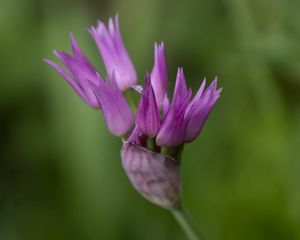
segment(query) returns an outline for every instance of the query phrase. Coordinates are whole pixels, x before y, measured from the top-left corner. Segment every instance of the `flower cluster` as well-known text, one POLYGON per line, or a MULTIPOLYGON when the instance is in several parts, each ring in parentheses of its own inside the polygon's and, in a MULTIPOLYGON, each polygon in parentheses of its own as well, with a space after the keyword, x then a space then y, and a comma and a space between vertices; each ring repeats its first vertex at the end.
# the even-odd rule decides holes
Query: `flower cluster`
POLYGON ((217 78, 205 89, 206 81, 202 82, 196 94, 192 98, 192 90, 186 84, 183 68, 178 68, 174 91, 171 99, 169 95, 169 83, 163 43, 155 44, 154 59, 154 65, 151 72, 146 74, 144 87, 140 92, 141 96, 134 118, 134 114, 123 94, 124 91, 131 91, 142 88, 137 85, 137 74, 122 40, 119 27, 118 16, 113 19, 109 19, 108 26, 99 21, 97 27, 91 27, 89 31, 98 48, 106 69, 107 75, 105 79, 90 62, 79 47, 73 35, 70 33, 70 39, 72 51, 71 55, 61 51, 53 51, 65 67, 63 67, 50 60, 44 60, 64 77, 77 94, 91 107, 100 109, 103 113, 108 129, 112 134, 122 138, 124 142, 121 152, 123 166, 134 187, 147 199, 161 206, 168 208, 175 206, 180 200, 180 187, 178 158, 180 150, 185 143, 193 141, 200 133, 209 114, 223 89, 217 89, 217 78))

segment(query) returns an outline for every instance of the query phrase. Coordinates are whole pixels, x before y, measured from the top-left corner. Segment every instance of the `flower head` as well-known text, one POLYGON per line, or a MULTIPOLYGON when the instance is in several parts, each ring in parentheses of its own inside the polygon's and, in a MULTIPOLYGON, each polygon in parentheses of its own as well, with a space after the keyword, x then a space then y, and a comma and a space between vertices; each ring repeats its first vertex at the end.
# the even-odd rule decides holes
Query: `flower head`
POLYGON ((73 35, 70 35, 72 51, 71 55, 61 51, 54 51, 55 55, 60 59, 65 68, 49 60, 45 61, 65 78, 79 96, 90 106, 102 110, 107 127, 112 134, 122 138, 123 144, 121 151, 122 165, 129 179, 135 188, 148 200, 164 208, 174 208, 180 203, 181 193, 181 187, 179 173, 179 165, 184 144, 193 141, 200 133, 212 109, 220 95, 222 89, 217 89, 217 78, 205 90, 206 80, 202 82, 196 94, 192 98, 192 90, 187 86, 182 68, 178 68, 175 86, 172 98, 168 96, 169 83, 163 43, 155 44, 154 55, 154 64, 151 74, 146 74, 144 89, 137 84, 137 78, 135 70, 122 41, 119 29, 118 16, 114 20, 109 19, 108 28, 100 20, 97 27, 91 27, 89 30, 99 49, 108 75, 107 80, 100 75, 78 46, 73 35), (130 87, 141 94, 135 117, 122 92, 130 87))
POLYGON ((135 69, 133 65, 122 40, 119 28, 118 15, 116 15, 114 21, 111 17, 109 20, 108 26, 107 28, 103 22, 99 21, 97 27, 90 27, 89 31, 95 42, 99 50, 103 60, 108 76, 112 77, 111 76, 114 71, 116 79, 118 85, 121 91, 123 91, 137 83, 137 78, 135 69))

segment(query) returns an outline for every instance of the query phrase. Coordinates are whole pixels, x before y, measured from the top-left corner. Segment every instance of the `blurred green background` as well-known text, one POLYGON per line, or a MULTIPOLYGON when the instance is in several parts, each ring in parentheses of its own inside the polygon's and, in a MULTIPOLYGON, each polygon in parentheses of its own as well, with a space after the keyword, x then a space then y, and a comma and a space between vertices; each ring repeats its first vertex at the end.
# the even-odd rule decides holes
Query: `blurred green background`
POLYGON ((87 107, 56 72, 42 62, 43 58, 53 58, 52 49, 63 49, 69 51, 68 32, 73 31, 81 47, 104 74, 98 51, 86 30, 99 19, 107 21, 108 17, 119 13, 122 36, 141 79, 146 70, 151 70, 153 62, 153 45, 155 41, 165 41, 170 80, 174 83, 177 65, 184 67, 188 84, 196 89, 205 75, 210 82, 217 75, 224 90, 200 137, 185 148, 182 165, 183 194, 185 203, 196 223, 208 240, 268 240, 300 240, 300 13, 300 0, 200 0, 194 1, 130 0, 126 1, 76 0, 0 0, 0 127, 1 131, 0 148, 0 240, 50 240, 149 239, 186 239, 178 225, 169 213, 149 203, 138 195, 129 182, 121 167, 119 152, 121 141, 109 134, 100 113, 87 107))

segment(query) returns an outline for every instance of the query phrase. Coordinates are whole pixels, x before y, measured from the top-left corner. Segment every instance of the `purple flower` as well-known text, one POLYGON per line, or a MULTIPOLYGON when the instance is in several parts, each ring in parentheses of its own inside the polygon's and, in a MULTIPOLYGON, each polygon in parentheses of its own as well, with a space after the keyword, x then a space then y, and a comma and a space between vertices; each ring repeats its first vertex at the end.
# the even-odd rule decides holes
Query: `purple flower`
POLYGON ((180 145, 183 141, 185 136, 186 128, 187 125, 184 117, 186 108, 188 104, 191 94, 191 90, 187 89, 183 72, 183 71, 180 67, 178 70, 175 88, 172 102, 168 109, 159 132, 157 136, 156 142, 159 146, 172 147, 180 145))
POLYGON ((165 98, 167 96, 169 85, 167 71, 167 67, 164 52, 164 45, 165 44, 161 43, 159 45, 155 44, 154 65, 154 66, 151 73, 151 81, 155 95, 157 104, 160 109, 162 109, 165 98))
POLYGON ((75 40, 74 35, 70 34, 72 51, 71 55, 61 51, 53 51, 65 67, 60 66, 52 61, 44 60, 64 77, 79 96, 89 105, 94 108, 98 108, 102 110, 107 127, 112 134, 124 138, 121 153, 123 168, 134 187, 148 200, 164 208, 174 208, 180 204, 181 190, 179 171, 179 162, 184 144, 193 141, 200 133, 213 107, 220 95, 222 89, 217 89, 217 78, 212 82, 209 87, 205 90, 206 80, 202 82, 197 92, 192 99, 192 89, 187 87, 183 70, 182 68, 178 68, 175 86, 171 102, 168 93, 169 84, 163 43, 155 44, 154 55, 154 64, 151 74, 146 74, 144 89, 138 85, 136 72, 125 48, 119 30, 118 16, 113 20, 109 19, 108 28, 100 20, 97 27, 91 27, 89 31, 100 51, 108 76, 106 80, 101 76, 80 49, 75 40), (135 118, 132 111, 121 92, 131 87, 141 94, 135 118))
POLYGON ((131 128, 134 121, 132 112, 129 106, 118 87, 113 73, 111 79, 108 81, 103 80, 98 74, 99 81, 97 86, 94 82, 90 82, 90 86, 94 93, 98 101, 102 108, 103 114, 108 128, 112 134, 121 137, 125 136, 131 128))
POLYGON ((108 27, 108 29, 103 22, 99 21, 97 27, 90 27, 89 31, 99 49, 101 55, 107 72, 108 76, 111 77, 112 73, 115 73, 117 83, 121 91, 123 91, 131 87, 137 83, 137 78, 135 69, 130 59, 122 40, 119 28, 118 15, 116 15, 114 21, 110 17, 108 27))
POLYGON ((181 145, 186 142, 191 142, 199 135, 215 103, 220 96, 221 90, 216 88, 217 80, 214 80, 210 86, 205 90, 205 79, 195 95, 191 100, 192 90, 187 88, 182 67, 178 69, 175 87, 171 103, 168 96, 168 90, 169 84, 163 43, 155 44, 154 55, 154 65, 150 75, 146 74, 145 87, 144 91, 137 85, 137 76, 133 65, 124 46, 120 33, 119 27, 118 16, 116 15, 114 20, 110 17, 108 27, 100 20, 97 27, 91 27, 89 31, 97 45, 104 62, 107 71, 109 82, 103 80, 95 68, 83 53, 76 42, 72 33, 70 36, 72 51, 72 56, 62 51, 54 51, 55 55, 59 58, 65 67, 64 68, 49 60, 44 60, 65 78, 80 97, 89 105, 95 108, 102 108, 107 125, 109 129, 114 135, 123 136, 128 133, 134 121, 132 112, 121 92, 130 87, 137 89, 142 93, 136 116, 136 126, 134 132, 138 133, 138 139, 148 142, 144 139, 148 137, 153 138, 159 147, 166 147, 173 148, 181 145))
POLYGON ((155 137, 157 134, 159 130, 160 126, 160 117, 154 93, 150 79, 150 75, 148 73, 145 78, 145 88, 143 91, 138 108, 136 118, 136 123, 141 133, 147 136, 151 137, 155 137))
POLYGON ((215 103, 220 96, 222 88, 216 90, 217 84, 217 79, 215 79, 207 89, 203 92, 205 85, 206 81, 204 80, 201 85, 197 93, 189 105, 185 113, 186 123, 187 121, 187 127, 185 137, 185 142, 190 142, 194 140, 198 136, 204 125, 215 103))
POLYGON ((98 82, 97 72, 94 67, 87 58, 82 52, 77 43, 72 33, 70 35, 70 39, 72 50, 72 56, 66 53, 61 51, 54 51, 54 53, 60 60, 67 69, 67 70, 50 60, 45 60, 45 62, 51 66, 59 73, 64 77, 74 90, 81 98, 84 101, 89 105, 94 108, 99 108, 100 106, 94 94, 91 90, 88 84, 88 80, 95 83, 99 83, 98 82))
POLYGON ((187 89, 183 71, 181 67, 178 70, 175 88, 172 103, 166 108, 168 109, 166 113, 162 124, 156 139, 157 145, 167 147, 175 147, 180 145, 185 142, 191 142, 198 136, 202 129, 206 120, 216 101, 219 97, 222 89, 216 90, 217 80, 214 80, 207 90, 203 92, 205 85, 205 79, 194 97, 190 102, 191 94, 191 90, 187 89))

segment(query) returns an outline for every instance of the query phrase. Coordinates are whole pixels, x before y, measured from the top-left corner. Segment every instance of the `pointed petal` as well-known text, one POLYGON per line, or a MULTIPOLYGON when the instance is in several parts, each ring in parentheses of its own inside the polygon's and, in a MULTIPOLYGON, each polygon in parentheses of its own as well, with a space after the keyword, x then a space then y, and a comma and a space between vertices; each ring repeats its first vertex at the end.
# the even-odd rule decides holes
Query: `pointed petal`
POLYGON ((163 115, 164 117, 166 115, 169 109, 170 104, 167 94, 166 94, 163 101, 162 105, 163 115))
MULTIPOLYGON (((69 71, 72 77, 80 87, 84 93, 85 97, 87 98, 89 102, 92 107, 98 107, 96 98, 88 85, 87 81, 91 81, 96 82, 98 81, 96 69, 92 69, 91 64, 87 65, 86 62, 89 62, 88 61, 86 57, 82 58, 78 54, 73 56, 61 51, 54 51, 54 53, 61 61, 69 71)), ((72 46, 75 47, 77 46, 72 46)))
POLYGON ((82 51, 78 45, 74 36, 73 33, 70 33, 70 41, 74 59, 77 59, 77 61, 81 62, 82 66, 81 67, 81 71, 84 72, 88 79, 88 80, 92 81, 97 82, 97 80, 96 75, 97 71, 94 66, 93 66, 85 55, 82 51))
POLYGON ((119 89, 114 78, 114 74, 113 73, 112 78, 110 83, 102 79, 101 78, 97 87, 93 82, 89 82, 92 89, 102 107, 103 114, 106 122, 106 124, 111 133, 117 136, 121 137, 126 135, 131 128, 133 124, 133 115, 131 110, 128 104, 119 89))
POLYGON ((90 28, 89 31, 97 46, 99 50, 105 66, 107 73, 110 78, 112 77, 112 73, 114 72, 117 83, 121 91, 123 91, 130 87, 134 86, 137 82, 137 77, 135 69, 133 65, 125 47, 123 43, 119 29, 118 16, 116 16, 114 20, 109 18, 108 29, 103 22, 98 22, 97 28, 93 27, 90 28))
POLYGON ((175 89, 172 104, 168 107, 168 111, 165 115, 164 119, 157 137, 156 142, 158 146, 169 147, 174 147, 179 145, 183 143, 185 136, 186 129, 187 123, 185 120, 185 111, 190 99, 191 95, 191 89, 187 89, 182 69, 179 69, 178 71, 175 89))
POLYGON ((184 73, 182 68, 178 68, 176 80, 174 93, 173 98, 173 99, 172 103, 177 104, 182 101, 182 100, 186 95, 188 90, 186 85, 184 73))
POLYGON ((89 96, 86 93, 82 87, 74 78, 71 74, 67 72, 60 66, 52 61, 48 60, 44 60, 45 64, 46 63, 56 70, 62 77, 66 79, 69 84, 82 100, 87 104, 94 108, 98 108, 101 106, 97 103, 99 102, 92 101, 94 100, 89 96))
POLYGON ((153 89, 151 83, 149 74, 147 74, 145 80, 145 88, 138 107, 136 119, 136 123, 140 130, 142 134, 143 134, 150 137, 155 137, 157 134, 159 130, 160 126, 160 118, 158 109, 153 89))
POLYGON ((193 104, 188 111, 186 115, 187 128, 186 132, 185 139, 186 142, 190 142, 194 140, 200 133, 213 107, 217 100, 220 96, 222 89, 218 89, 217 91, 216 86, 217 82, 215 79, 211 84, 204 92, 193 104))
POLYGON ((137 125, 135 125, 134 129, 130 135, 127 140, 129 142, 133 142, 131 143, 137 144, 143 147, 146 147, 147 143, 147 139, 140 131, 137 125))
POLYGON ((186 124, 184 120, 184 111, 185 107, 183 105, 180 110, 180 108, 176 106, 172 105, 171 105, 164 119, 159 132, 156 139, 156 142, 158 146, 167 147, 174 147, 180 145, 183 141, 185 136, 186 128, 186 124))
POLYGON ((159 45, 155 44, 155 47, 154 66, 151 73, 151 82, 155 93, 157 104, 160 109, 162 109, 162 106, 164 99, 165 96, 168 92, 169 85, 167 71, 167 66, 164 53, 164 45, 165 44, 161 43, 159 45))
POLYGON ((194 98, 195 101, 197 101, 201 96, 205 88, 206 83, 206 79, 205 77, 201 84, 194 98))
POLYGON ((200 98, 201 97, 205 87, 206 83, 206 80, 205 77, 201 84, 196 94, 189 104, 188 105, 186 110, 186 114, 188 113, 191 108, 200 98))

